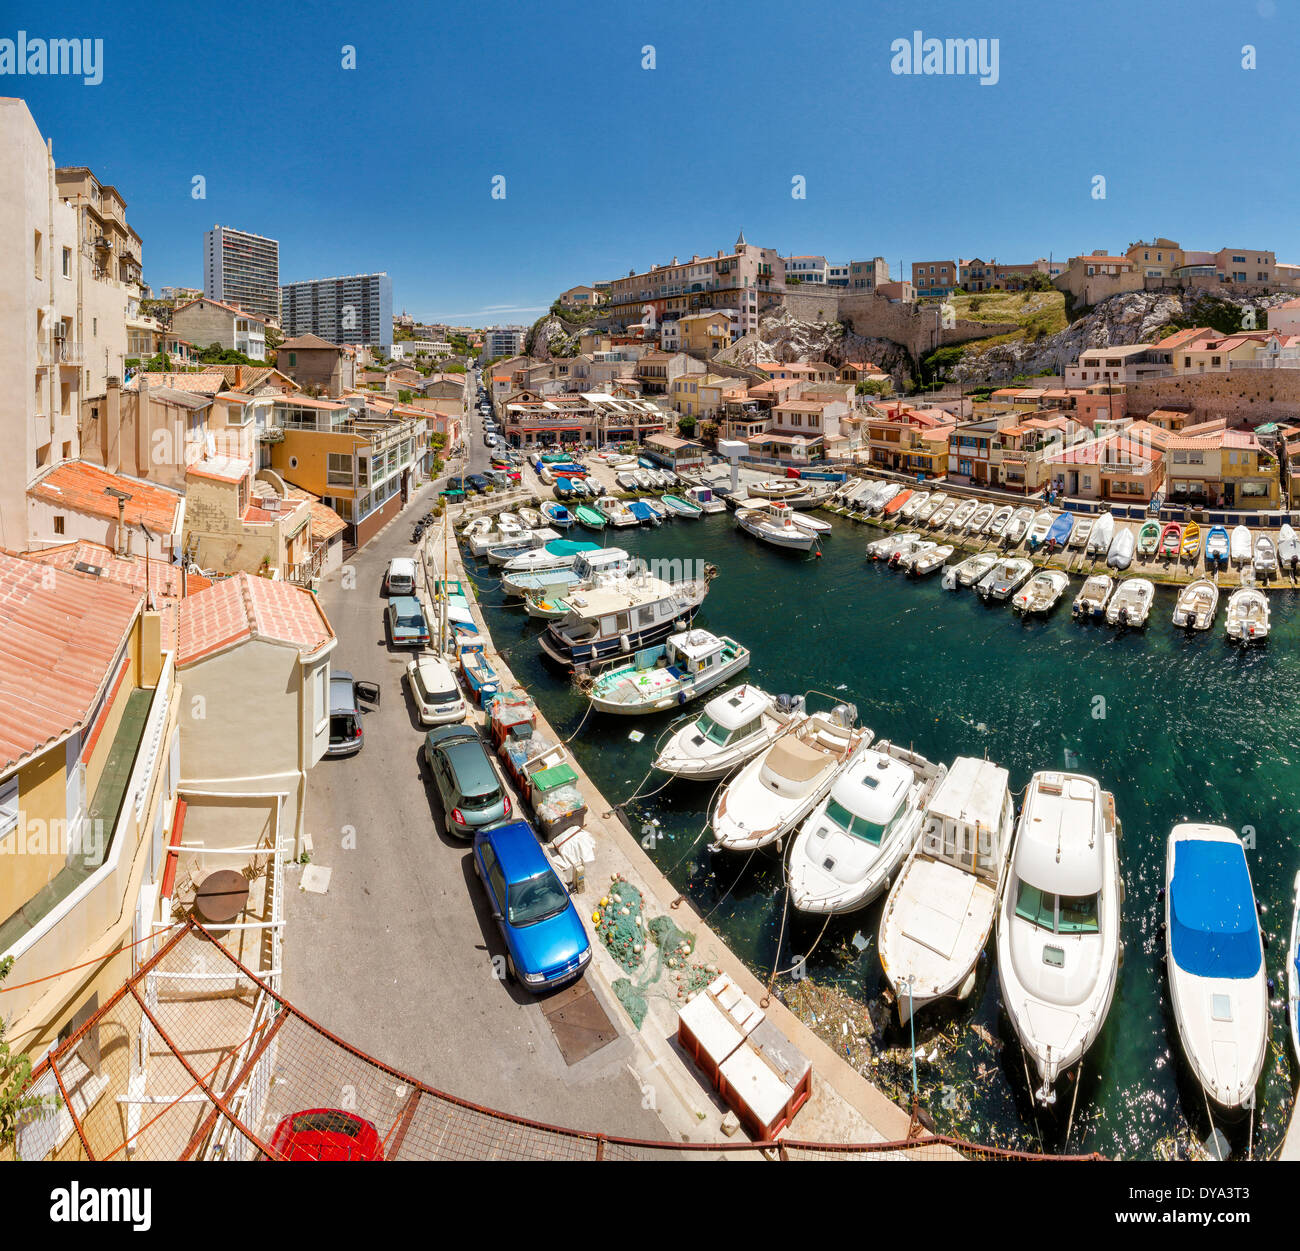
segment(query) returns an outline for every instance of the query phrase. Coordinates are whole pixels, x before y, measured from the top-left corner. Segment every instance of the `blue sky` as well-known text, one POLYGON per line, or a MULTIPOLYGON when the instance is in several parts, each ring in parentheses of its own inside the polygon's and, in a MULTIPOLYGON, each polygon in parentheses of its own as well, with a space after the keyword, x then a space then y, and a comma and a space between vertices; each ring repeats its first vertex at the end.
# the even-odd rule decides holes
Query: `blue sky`
POLYGON ((150 285, 200 285, 202 232, 218 222, 280 239, 281 281, 385 269, 393 276, 394 304, 422 318, 476 324, 530 320, 563 288, 730 245, 742 225, 749 242, 843 261, 881 254, 891 263, 976 255, 1008 262, 1123 246, 1162 233, 1191 248, 1273 247, 1281 260, 1300 262, 1295 68, 1300 62, 1300 12, 1295 0, 1061 5, 960 2, 793 5, 787 2, 626 4, 493 0, 492 4, 302 4, 286 10, 234 0, 220 5, 7 5, 0 37, 102 37, 105 81, 94 87, 66 78, 0 77, 0 93, 23 96, 61 164, 85 164, 121 190, 143 242, 150 285), (892 74, 891 43, 920 29, 925 37, 998 39, 999 82, 985 87, 972 77, 892 74), (356 47, 356 69, 341 69, 344 44, 356 47), (1241 68, 1245 44, 1256 48, 1257 68, 1241 68), (193 176, 206 179, 206 199, 191 198, 193 176), (491 198, 493 176, 505 176, 505 199, 491 198), (806 179, 806 199, 791 197, 794 176, 806 179), (1091 195, 1096 174, 1106 177, 1106 199, 1091 195), (642 69, 644 46, 653 44, 655 69, 642 69))

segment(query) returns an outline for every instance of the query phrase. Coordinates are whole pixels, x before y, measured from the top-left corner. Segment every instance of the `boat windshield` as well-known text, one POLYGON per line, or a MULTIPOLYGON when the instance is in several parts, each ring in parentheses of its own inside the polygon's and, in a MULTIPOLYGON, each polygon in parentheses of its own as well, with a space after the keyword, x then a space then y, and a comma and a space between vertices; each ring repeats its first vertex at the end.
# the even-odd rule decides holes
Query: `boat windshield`
POLYGON ((567 907, 569 900, 567 893, 554 872, 548 868, 543 871, 521 881, 510 884, 508 890, 508 917, 510 925, 525 926, 545 920, 561 912, 567 907))
POLYGON ((730 731, 716 722, 706 713, 701 715, 696 724, 696 729, 699 734, 709 741, 719 746, 725 746, 728 740, 730 731))
POLYGON ((846 832, 873 846, 879 846, 888 828, 888 824, 880 824, 860 816, 856 816, 832 797, 828 802, 827 817, 846 832))
POLYGON ((1038 927, 1054 933, 1068 934, 1095 933, 1099 932, 1098 895, 1074 896, 1059 896, 1020 881, 1016 899, 1016 915, 1038 927))

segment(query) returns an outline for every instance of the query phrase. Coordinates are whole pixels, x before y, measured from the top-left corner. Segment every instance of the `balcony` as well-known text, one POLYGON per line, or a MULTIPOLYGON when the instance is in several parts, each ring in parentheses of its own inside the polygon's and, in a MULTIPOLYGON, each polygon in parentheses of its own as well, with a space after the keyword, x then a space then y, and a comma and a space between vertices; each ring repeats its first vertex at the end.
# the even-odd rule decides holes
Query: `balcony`
POLYGON ((84 365, 86 357, 85 345, 81 342, 66 340, 57 340, 55 345, 59 364, 80 366, 84 365))

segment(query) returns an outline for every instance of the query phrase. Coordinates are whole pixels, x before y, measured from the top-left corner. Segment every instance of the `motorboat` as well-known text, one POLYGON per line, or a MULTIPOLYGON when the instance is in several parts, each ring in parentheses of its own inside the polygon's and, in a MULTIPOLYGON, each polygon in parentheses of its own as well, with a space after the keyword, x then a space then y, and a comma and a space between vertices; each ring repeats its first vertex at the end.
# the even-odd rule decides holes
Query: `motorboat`
POLYGON ((831 523, 821 518, 796 511, 792 511, 791 518, 796 526, 809 531, 820 537, 824 537, 833 533, 833 527, 831 523))
POLYGON ((1266 641, 1270 631, 1270 610, 1265 592, 1252 588, 1243 588, 1233 592, 1228 601, 1226 611, 1226 634, 1229 640, 1246 644, 1266 641))
POLYGON ((525 527, 529 529, 542 529, 548 524, 540 512, 529 507, 519 507, 518 516, 525 527))
POLYGON ((891 552, 887 562, 889 567, 910 570, 912 563, 923 556, 936 549, 940 546, 935 542, 927 540, 915 540, 901 546, 891 552))
POLYGON ((1012 547, 1022 542, 1033 520, 1034 514, 1033 510, 1027 507, 1020 507, 1014 511, 1006 526, 1003 537, 1005 542, 1012 547))
POLYGON ((504 534, 515 533, 522 533, 527 529, 522 520, 517 514, 510 512, 502 512, 497 515, 496 525, 497 531, 504 534))
POLYGON ((706 514, 712 514, 726 511, 725 502, 714 494, 713 490, 709 486, 696 485, 686 490, 684 498, 698 507, 706 514))
POLYGON ((652 479, 647 471, 643 469, 629 471, 636 484, 637 488, 643 491, 647 491, 652 489, 654 484, 652 479))
POLYGON ((1243 565, 1251 560, 1253 547, 1251 531, 1244 525, 1239 524, 1232 529, 1230 539, 1230 554, 1232 562, 1239 565, 1243 565))
POLYGON ((575 510, 575 517, 579 524, 589 529, 598 530, 603 530, 607 524, 607 520, 604 514, 596 508, 589 505, 579 505, 575 510))
POLYGON ((591 668, 624 658, 689 627, 706 595, 716 569, 708 565, 703 577, 670 582, 649 576, 603 580, 589 588, 573 591, 565 596, 571 610, 564 619, 550 624, 537 640, 544 655, 553 662, 570 669, 591 668))
POLYGON ((1024 558, 999 559, 993 567, 980 581, 976 586, 977 593, 984 599, 1006 600, 1011 597, 1018 588, 1025 583, 1035 570, 1032 562, 1024 558))
POLYGON ((532 593, 524 597, 524 605, 527 615, 531 618, 547 621, 561 620, 569 611, 569 605, 561 598, 553 598, 540 593, 532 593))
POLYGON ((929 494, 929 498, 918 510, 915 518, 918 523, 927 524, 937 511, 947 503, 949 498, 945 492, 934 492, 929 494))
POLYGON ((625 491, 635 491, 641 488, 634 473, 626 470, 621 470, 615 474, 615 480, 617 485, 625 491))
POLYGON ((697 504, 673 494, 664 494, 661 498, 661 502, 670 513, 677 517, 683 517, 693 519, 698 519, 704 515, 704 510, 697 504))
POLYGON ((626 500, 626 506, 638 524, 657 526, 661 525, 664 519, 662 515, 651 507, 647 501, 639 499, 626 500))
POLYGON ((759 507, 741 509, 736 512, 737 524, 746 532, 771 545, 788 550, 807 552, 817 543, 817 534, 796 524, 792 510, 788 504, 782 501, 767 500, 759 507))
POLYGON ((954 552, 953 546, 949 544, 931 544, 928 550, 918 553, 914 553, 907 565, 908 572, 915 576, 925 576, 935 571, 943 565, 954 552))
POLYGON ((958 757, 930 798, 919 835, 889 893, 880 922, 878 944, 881 966, 893 990, 900 1022, 905 1024, 929 1003, 949 997, 967 998, 974 988, 979 960, 993 931, 1014 833, 1014 810, 1007 769, 975 757, 958 757))
POLYGON ((879 512, 882 519, 888 519, 899 520, 913 492, 908 489, 904 489, 890 499, 879 512))
POLYGON ((806 492, 807 484, 796 478, 765 479, 748 487, 750 497, 777 500, 786 500, 806 492))
POLYGON ((1113 514, 1107 512, 1099 515, 1095 520, 1086 545, 1086 554, 1094 558, 1107 553, 1114 533, 1115 521, 1113 514))
POLYGON ((820 507, 830 501, 834 484, 805 479, 802 483, 803 490, 786 498, 785 502, 789 503, 791 507, 797 510, 809 510, 820 507))
POLYGON ((481 516, 467 523, 461 532, 462 539, 468 539, 475 536, 487 534, 493 532, 494 519, 489 516, 481 516))
POLYGON ((1068 575, 1059 570, 1041 570, 1032 577, 1012 599, 1012 607, 1026 617, 1034 615, 1044 615, 1053 609, 1069 585, 1068 575))
POLYGON ((1210 1101, 1220 1109, 1235 1113, 1255 1107, 1255 1092, 1267 1057, 1270 1022, 1268 980, 1255 897, 1243 842, 1233 830, 1209 824, 1176 824, 1167 842, 1165 903, 1166 969, 1176 1028, 1186 1061, 1210 1101))
POLYGON ((539 593, 545 596, 565 595, 574 588, 592 584, 599 579, 625 576, 631 567, 631 558, 626 550, 615 547, 599 547, 592 544, 592 549, 575 554, 570 565, 524 571, 505 570, 502 580, 502 589, 509 596, 526 596, 539 593))
POLYGON ((1096 518, 1084 516, 1077 519, 1068 542, 1068 547, 1083 549, 1087 547, 1096 518))
POLYGON ((1135 536, 1130 528, 1117 529, 1107 551, 1106 567, 1119 571, 1126 570, 1132 562, 1135 545, 1135 536))
POLYGON ((749 665, 751 657, 749 650, 728 636, 718 636, 702 629, 691 629, 668 636, 663 644, 639 651, 631 662, 607 669, 594 680, 588 692, 592 705, 597 711, 618 715, 643 715, 675 708, 702 696, 733 677, 749 665))
POLYGON ((839 914, 865 907, 883 892, 919 836, 928 802, 947 774, 947 768, 884 740, 863 751, 835 780, 829 792, 804 821, 791 846, 785 870, 790 903, 798 911, 818 915, 839 914))
POLYGON ((546 528, 538 530, 525 531, 513 537, 505 543, 489 548, 484 554, 489 563, 495 565, 504 565, 519 556, 544 547, 548 543, 560 539, 560 532, 546 528))
POLYGON ((1215 526, 1210 528, 1205 541, 1205 561, 1207 569, 1213 564, 1227 565, 1229 557, 1230 543, 1227 530, 1222 526, 1215 526))
POLYGON ((573 516, 565 506, 555 501, 546 501, 541 506, 541 511, 549 525, 560 529, 567 529, 573 526, 574 522, 573 516))
POLYGON ((675 488, 683 484, 683 480, 673 471, 665 467, 660 467, 657 471, 663 480, 666 487, 675 488))
POLYGON ((1293 882, 1294 900, 1286 967, 1286 979, 1288 999, 1288 1019, 1293 1057, 1300 1057, 1300 871, 1293 882))
POLYGON ((1283 524, 1279 530, 1277 545, 1277 558, 1279 569, 1285 571, 1290 571, 1294 575, 1300 567, 1300 542, 1294 529, 1290 524, 1283 524))
POLYGON ((1115 992, 1121 956, 1121 887, 1117 846, 1119 831, 1113 799, 1093 778, 1074 773, 1040 772, 1032 776, 1023 801, 1008 883, 1002 899, 997 926, 997 963, 1002 1002, 1039 1083, 1033 1097, 1044 1106, 1054 1103, 1056 1078, 1077 1063, 1102 1030, 1115 992))
POLYGON ((723 777, 770 746, 778 737, 802 725, 807 718, 803 697, 783 695, 773 696, 755 686, 745 685, 716 696, 707 702, 699 715, 676 730, 655 758, 654 767, 662 772, 692 780, 715 780, 723 777))
POLYGON ((1254 571, 1257 578, 1267 579, 1273 576, 1277 570, 1277 554, 1276 547, 1272 539, 1267 535, 1261 534, 1255 541, 1253 560, 1254 571))
POLYGON ((1146 625, 1155 593, 1155 584, 1148 579, 1139 577, 1121 580, 1110 599, 1106 609, 1106 620, 1108 624, 1131 628, 1141 628, 1146 625))
POLYGON ((891 533, 866 544, 866 553, 873 560, 889 560, 893 553, 900 549, 900 545, 921 541, 919 533, 914 531, 891 533))
POLYGON ((1057 516, 1049 509, 1042 509, 1035 514, 1027 534, 1027 544, 1032 552, 1044 543, 1057 516))
POLYGON ((1103 616, 1114 587, 1114 580, 1107 574, 1094 574, 1087 578, 1072 604, 1072 615, 1076 618, 1094 618, 1103 616))
POLYGON ((1181 526, 1175 522, 1170 522, 1163 527, 1160 538, 1158 551, 1160 556, 1166 560, 1177 558, 1181 547, 1182 535, 1181 526))
POLYGON ((879 514, 893 498, 903 490, 902 485, 897 483, 887 483, 871 494, 866 510, 872 514, 879 514))
POLYGON ((509 574, 536 571, 571 568, 578 555, 588 552, 601 550, 598 543, 557 539, 512 558, 504 564, 504 572, 509 574))
POLYGON ((1158 522, 1153 520, 1148 520, 1140 527, 1136 547, 1137 555, 1145 560, 1155 555, 1159 547, 1161 528, 1158 522))
POLYGON ((744 767, 724 789, 712 813, 713 850, 752 851, 779 841, 792 831, 827 794, 838 776, 869 746, 874 736, 868 728, 855 728, 856 710, 852 705, 838 705, 829 712, 813 713, 799 727, 790 729, 744 767))
POLYGON ((917 511, 930 499, 932 493, 925 491, 912 492, 907 501, 900 511, 901 520, 908 521, 913 520, 917 511))
POLYGON ((947 523, 950 529, 956 532, 964 532, 967 525, 979 507, 979 502, 974 499, 967 499, 958 504, 947 523))
POLYGON ((1065 549, 1075 523, 1074 513, 1064 512, 1056 516, 1046 535, 1045 544, 1049 550, 1054 551, 1065 549))
POLYGON ((1194 563, 1201 551, 1201 528, 1198 523, 1193 521, 1187 523, 1184 528, 1180 553, 1181 559, 1194 563))
POLYGON ((1199 630, 1209 629, 1213 624, 1219 599, 1219 587, 1210 579, 1201 579, 1189 584, 1180 591, 1173 613, 1173 622, 1176 626, 1199 630))
POLYGON ((639 524, 638 519, 625 502, 613 496, 605 496, 598 501, 595 506, 604 517, 609 525, 621 528, 639 524))
POLYGON ((994 538, 1001 538, 1015 511, 1011 505, 1004 505, 996 510, 987 527, 987 535, 994 538))
POLYGON ((960 505, 958 501, 950 500, 944 504, 935 512, 931 515, 928 524, 932 529, 940 529, 946 527, 960 505))
POLYGON ((996 507, 992 502, 979 505, 966 524, 965 531, 968 535, 975 536, 982 534, 988 529, 996 513, 996 507))
POLYGON ((955 566, 956 580, 959 586, 967 587, 977 584, 998 562, 999 558, 995 553, 987 552, 970 556, 955 566))

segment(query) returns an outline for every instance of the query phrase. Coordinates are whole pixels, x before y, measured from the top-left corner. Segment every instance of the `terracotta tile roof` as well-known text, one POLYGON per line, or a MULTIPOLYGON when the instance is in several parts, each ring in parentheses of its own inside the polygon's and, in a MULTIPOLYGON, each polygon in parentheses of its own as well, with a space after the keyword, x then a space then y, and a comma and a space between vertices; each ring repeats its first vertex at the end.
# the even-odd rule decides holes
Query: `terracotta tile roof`
POLYGON ((255 314, 224 303, 205 296, 196 298, 176 307, 172 316, 196 304, 206 303, 225 310, 240 318, 245 318, 266 325, 266 319, 255 314))
POLYGON ((312 333, 307 333, 283 341, 275 350, 328 350, 341 351, 340 346, 312 333))
POLYGON ((1241 449, 1254 450, 1259 448, 1259 443, 1254 434, 1246 431, 1225 429, 1201 435, 1188 436, 1185 432, 1171 436, 1166 443, 1166 450, 1201 449, 1241 449))
POLYGON ((214 368, 197 373, 150 371, 137 371, 123 387, 127 390, 138 391, 142 377, 148 382, 150 389, 161 388, 212 395, 214 396, 226 386, 224 375, 214 368))
POLYGON ((337 512, 322 503, 319 498, 298 487, 287 485, 286 491, 289 498, 309 501, 311 508, 311 535, 313 544, 326 542, 346 530, 347 524, 337 512))
POLYGON ((153 484, 116 474, 84 461, 68 461, 57 465, 37 479, 28 487, 27 496, 50 505, 114 521, 118 519, 118 501, 103 492, 109 487, 126 492, 132 497, 125 503, 124 518, 128 526, 145 525, 156 534, 171 534, 176 528, 183 501, 181 493, 153 484))
POLYGON ((113 677, 112 664, 139 610, 142 595, 121 582, 68 571, 51 580, 47 566, 0 551, 0 770, 6 771, 83 725, 102 691, 113 677))
POLYGON ((182 601, 177 661, 182 667, 251 638, 295 645, 305 658, 316 654, 336 637, 315 595, 301 587, 240 572, 182 601))

